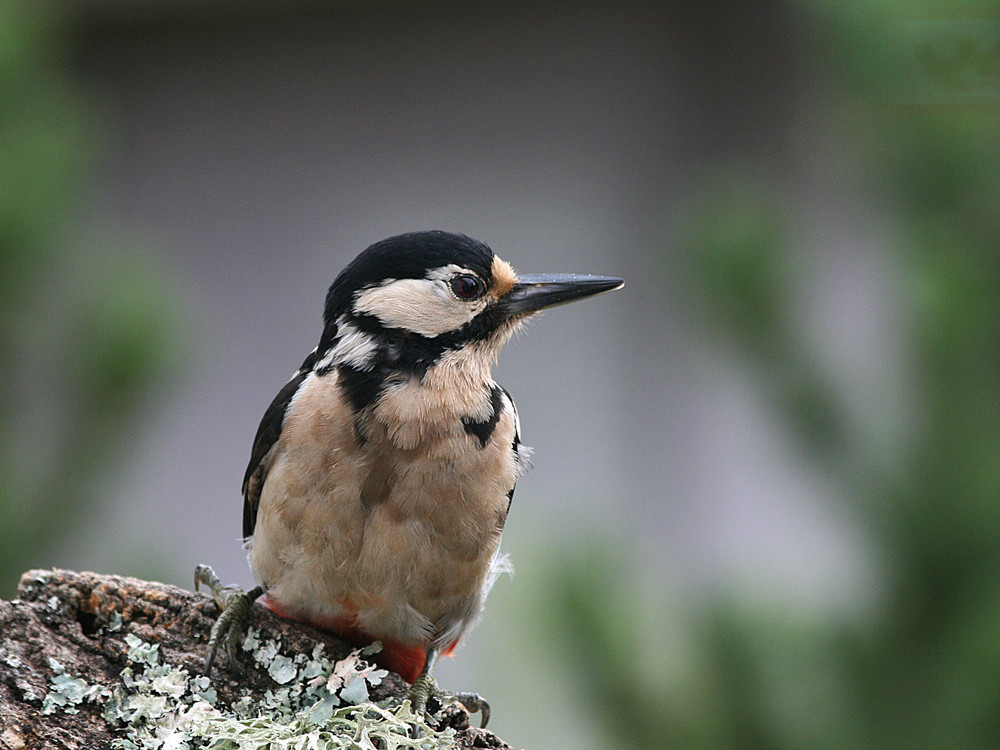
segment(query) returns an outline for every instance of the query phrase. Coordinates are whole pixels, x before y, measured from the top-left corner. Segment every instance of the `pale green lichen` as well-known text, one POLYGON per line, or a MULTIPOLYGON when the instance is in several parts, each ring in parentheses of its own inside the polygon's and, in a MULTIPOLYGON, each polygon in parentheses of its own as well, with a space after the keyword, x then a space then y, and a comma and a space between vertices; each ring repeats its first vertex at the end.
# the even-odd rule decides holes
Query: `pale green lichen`
POLYGON ((388 673, 363 661, 360 650, 335 663, 326 657, 320 644, 308 655, 287 656, 280 653, 280 644, 272 639, 263 643, 252 628, 243 645, 258 666, 279 677, 281 686, 258 697, 244 693, 228 709, 218 704, 216 692, 207 676, 191 676, 186 669, 160 662, 159 648, 130 634, 126 635, 128 665, 120 673, 121 682, 112 686, 88 685, 82 678, 69 676, 58 662, 51 660, 51 690, 43 701, 43 712, 76 711, 79 704, 86 701, 102 702, 104 719, 124 733, 112 746, 121 750, 289 750, 433 750, 454 747, 454 729, 437 732, 411 712, 408 700, 393 707, 368 703, 370 688, 378 685, 388 673))
POLYGON ((399 710, 391 711, 373 704, 341 708, 334 711, 319 724, 315 723, 315 715, 298 716, 287 723, 276 723, 267 718, 238 721, 209 713, 190 724, 198 732, 212 738, 218 744, 210 745, 215 750, 275 750, 287 748, 325 750, 348 748, 360 750, 428 750, 453 746, 452 732, 437 734, 424 725, 421 738, 413 738, 410 733, 414 723, 420 723, 405 704, 399 710))
POLYGON ((296 678, 298 671, 294 662, 291 658, 284 656, 276 655, 268 667, 268 673, 277 684, 285 684, 296 678))
POLYGON ((18 648, 16 643, 12 642, 7 645, 0 645, 0 659, 10 668, 15 685, 21 693, 23 700, 30 702, 38 702, 44 699, 39 697, 30 683, 24 676, 24 671, 30 672, 30 669, 23 669, 28 666, 15 651, 8 650, 8 646, 12 649, 18 648))
POLYGON ((197 699, 210 705, 215 705, 217 698, 217 691, 212 687, 210 677, 203 675, 199 675, 190 679, 189 686, 192 695, 197 699))
POLYGON ((62 664, 53 658, 49 658, 49 665, 54 674, 50 679, 50 689, 42 701, 42 713, 47 715, 59 712, 70 714, 78 713, 78 706, 85 701, 95 701, 102 695, 103 689, 100 685, 90 685, 80 677, 74 677, 66 674, 62 664))
POLYGON ((130 633, 125 635, 125 643, 129 646, 129 650, 126 656, 128 660, 137 663, 153 666, 157 665, 159 660, 159 645, 146 643, 134 635, 130 633))
POLYGON ((7 665, 13 669, 17 670, 23 666, 23 662, 17 654, 8 651, 4 646, 0 645, 0 656, 7 665))
POLYGON ((103 623, 103 627, 109 632, 115 632, 121 629, 122 623, 122 616, 120 612, 114 609, 107 618, 106 622, 103 623))
POLYGON ((23 588, 25 583, 35 583, 43 587, 47 586, 52 581, 53 575, 53 571, 47 570, 35 570, 30 572, 22 579, 22 583, 21 587, 23 588), (27 578, 30 573, 31 578, 27 578))
POLYGON ((166 674, 155 677, 151 684, 152 690, 157 693, 175 698, 180 698, 188 689, 188 675, 178 670, 173 670, 166 674))

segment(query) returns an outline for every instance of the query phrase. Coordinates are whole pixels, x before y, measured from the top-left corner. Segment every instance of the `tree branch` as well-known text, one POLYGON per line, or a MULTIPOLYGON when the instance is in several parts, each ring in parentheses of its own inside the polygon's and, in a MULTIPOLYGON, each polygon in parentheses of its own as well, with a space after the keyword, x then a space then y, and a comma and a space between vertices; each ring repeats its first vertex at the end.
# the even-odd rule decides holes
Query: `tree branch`
MULTIPOLYGON (((341 707, 340 688, 346 696, 368 694, 372 702, 403 694, 408 685, 397 675, 368 667, 349 644, 313 628, 279 618, 260 606, 254 606, 250 622, 260 648, 241 652, 241 674, 231 673, 222 658, 209 681, 201 677, 208 634, 218 610, 212 599, 172 586, 125 577, 58 570, 32 571, 22 575, 17 598, 0 604, 0 748, 32 748, 130 747, 147 737, 164 750, 203 747, 215 742, 206 735, 219 729, 219 737, 235 737, 225 748, 266 747, 267 731, 325 732, 342 716, 368 734, 378 721, 398 719, 373 707, 366 715, 341 707)), ((459 748, 510 748, 490 732, 469 727, 468 714, 457 704, 444 710, 442 723, 452 728, 438 741, 459 748)), ((406 739, 384 741, 372 733, 371 747, 406 746, 406 739)))

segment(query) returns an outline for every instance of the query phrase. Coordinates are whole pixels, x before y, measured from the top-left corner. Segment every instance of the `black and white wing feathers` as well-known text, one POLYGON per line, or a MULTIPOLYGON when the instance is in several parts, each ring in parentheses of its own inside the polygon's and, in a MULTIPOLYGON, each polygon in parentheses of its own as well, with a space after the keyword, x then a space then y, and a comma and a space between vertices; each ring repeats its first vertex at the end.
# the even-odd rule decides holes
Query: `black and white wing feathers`
MULTIPOLYGON (((517 465, 517 477, 522 476, 533 467, 530 460, 533 449, 521 443, 521 430, 519 416, 513 400, 509 393, 501 387, 500 388, 503 394, 512 411, 515 429, 511 447, 515 457, 517 465)), ((507 511, 509 511, 517 484, 508 491, 508 502, 507 511)))
POLYGON ((243 539, 253 536, 261 491, 271 464, 272 452, 280 436, 288 406, 304 380, 312 371, 316 356, 313 351, 289 382, 282 388, 266 410, 259 425, 254 441, 248 466, 243 480, 242 491, 244 499, 243 526, 243 539))

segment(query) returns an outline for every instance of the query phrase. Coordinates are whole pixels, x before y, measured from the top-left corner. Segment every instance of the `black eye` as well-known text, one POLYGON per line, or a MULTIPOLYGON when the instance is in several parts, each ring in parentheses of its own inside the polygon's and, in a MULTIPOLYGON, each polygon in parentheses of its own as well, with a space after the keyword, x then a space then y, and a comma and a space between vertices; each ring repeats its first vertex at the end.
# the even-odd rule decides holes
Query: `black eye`
POLYGON ((485 290, 483 282, 477 277, 470 275, 457 275, 451 281, 451 286, 452 290, 460 299, 467 300, 471 300, 479 297, 483 294, 485 290))

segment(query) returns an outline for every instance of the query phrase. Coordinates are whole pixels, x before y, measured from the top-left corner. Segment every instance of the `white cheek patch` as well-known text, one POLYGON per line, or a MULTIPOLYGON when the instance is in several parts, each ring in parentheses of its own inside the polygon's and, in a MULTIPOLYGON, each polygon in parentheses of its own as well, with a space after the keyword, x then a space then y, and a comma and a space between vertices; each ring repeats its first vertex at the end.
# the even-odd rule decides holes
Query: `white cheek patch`
POLYGON ((454 296, 443 279, 397 279, 381 286, 362 291, 355 298, 354 310, 376 316, 385 327, 406 329, 427 337, 434 337, 459 328, 477 315, 486 306, 486 300, 482 299, 472 302, 463 302, 454 296))

